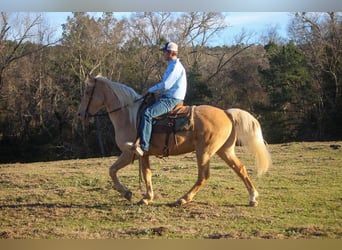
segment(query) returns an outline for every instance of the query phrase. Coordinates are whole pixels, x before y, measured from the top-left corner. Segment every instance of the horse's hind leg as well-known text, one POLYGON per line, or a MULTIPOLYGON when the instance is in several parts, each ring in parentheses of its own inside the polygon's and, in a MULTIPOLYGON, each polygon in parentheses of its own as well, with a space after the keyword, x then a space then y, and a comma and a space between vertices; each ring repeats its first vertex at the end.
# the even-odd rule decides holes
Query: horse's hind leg
POLYGON ((235 148, 233 146, 232 148, 218 151, 217 154, 229 165, 242 180, 247 188, 250 196, 249 206, 257 206, 258 203, 256 199, 258 197, 258 193, 256 189, 252 183, 248 175, 247 171, 245 167, 235 154, 233 149, 235 148))
POLYGON ((198 176, 197 180, 191 189, 182 197, 175 203, 178 205, 183 205, 191 201, 196 194, 199 190, 206 182, 209 179, 210 175, 209 164, 211 156, 209 153, 200 153, 196 152, 197 156, 198 172, 198 176))

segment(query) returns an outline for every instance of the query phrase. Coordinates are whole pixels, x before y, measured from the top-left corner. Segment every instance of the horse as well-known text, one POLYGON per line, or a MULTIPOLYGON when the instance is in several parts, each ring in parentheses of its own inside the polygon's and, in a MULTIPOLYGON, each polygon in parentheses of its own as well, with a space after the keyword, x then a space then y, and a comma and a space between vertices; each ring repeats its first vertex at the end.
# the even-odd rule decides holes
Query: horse
MULTIPOLYGON (((209 105, 198 105, 193 108, 193 130, 181 131, 175 134, 177 143, 169 143, 169 155, 178 155, 192 152, 196 153, 198 171, 197 180, 190 190, 172 204, 182 206, 192 201, 195 195, 207 181, 210 175, 209 164, 212 157, 216 154, 228 165, 232 168, 245 184, 249 194, 249 205, 256 207, 258 203, 257 198, 259 194, 249 177, 245 166, 235 154, 235 148, 237 141, 246 147, 255 157, 258 176, 266 172, 272 164, 271 157, 263 137, 260 125, 256 118, 246 111, 236 108, 225 110, 209 105)), ((132 88, 120 83, 114 82, 104 77, 87 75, 85 82, 85 89, 78 112, 78 117, 86 124, 100 109, 105 108, 114 127, 116 143, 122 153, 109 169, 109 174, 114 184, 113 188, 130 202, 132 198, 132 192, 119 181, 117 174, 119 170, 132 163, 132 159, 137 157, 134 152, 125 146, 126 142, 135 141, 137 137, 137 113, 142 102, 143 96, 135 92, 132 88)), ((162 156, 166 134, 152 133, 149 151, 139 158, 139 164, 144 182, 146 186, 146 193, 138 203, 147 205, 153 201, 154 197, 149 156, 162 156)))

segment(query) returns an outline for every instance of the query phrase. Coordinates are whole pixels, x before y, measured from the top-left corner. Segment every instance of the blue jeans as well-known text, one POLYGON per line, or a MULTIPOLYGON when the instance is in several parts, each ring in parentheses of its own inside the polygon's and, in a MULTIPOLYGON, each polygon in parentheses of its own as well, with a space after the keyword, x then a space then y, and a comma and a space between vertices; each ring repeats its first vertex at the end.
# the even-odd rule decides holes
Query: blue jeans
POLYGON ((149 149, 149 144, 152 132, 152 119, 159 116, 167 113, 173 109, 176 105, 182 101, 182 100, 162 96, 162 97, 157 100, 154 104, 144 110, 142 114, 140 128, 140 146, 144 151, 148 151, 149 149))

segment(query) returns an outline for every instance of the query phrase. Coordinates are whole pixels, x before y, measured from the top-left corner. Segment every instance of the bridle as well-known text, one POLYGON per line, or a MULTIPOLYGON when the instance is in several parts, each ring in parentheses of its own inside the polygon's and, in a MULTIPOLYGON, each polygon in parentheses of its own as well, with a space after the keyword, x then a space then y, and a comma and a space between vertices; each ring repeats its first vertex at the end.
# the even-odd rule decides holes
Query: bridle
MULTIPOLYGON (((95 78, 94 86, 91 91, 91 96, 90 94, 89 100, 86 107, 85 113, 87 117, 93 117, 106 116, 108 114, 116 112, 121 110, 129 106, 130 106, 130 104, 126 104, 120 107, 114 109, 105 113, 97 114, 90 114, 88 110, 89 110, 89 107, 93 98, 94 93, 95 91, 97 79, 95 78)), ((135 100, 134 101, 133 103, 135 103, 145 98, 146 94, 145 96, 142 96, 142 97, 135 100)))
POLYGON ((85 112, 86 116, 91 117, 95 116, 97 115, 93 115, 88 112, 89 108, 90 105, 93 98, 94 90, 95 92, 96 82, 96 78, 95 81, 93 89, 92 87, 90 98, 89 96, 89 100, 87 104, 85 112))

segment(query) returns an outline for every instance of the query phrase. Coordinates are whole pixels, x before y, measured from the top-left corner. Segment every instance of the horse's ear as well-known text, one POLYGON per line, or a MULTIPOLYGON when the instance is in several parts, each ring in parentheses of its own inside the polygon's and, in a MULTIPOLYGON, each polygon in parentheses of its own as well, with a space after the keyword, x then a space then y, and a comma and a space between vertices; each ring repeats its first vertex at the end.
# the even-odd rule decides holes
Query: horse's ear
POLYGON ((86 75, 86 80, 85 81, 87 85, 92 86, 93 85, 95 81, 94 82, 94 77, 92 77, 88 72, 86 75))
POLYGON ((88 72, 87 74, 86 78, 87 76, 86 80, 89 81, 93 80, 93 76, 92 78, 91 76, 88 72))

